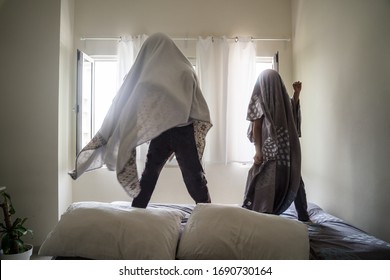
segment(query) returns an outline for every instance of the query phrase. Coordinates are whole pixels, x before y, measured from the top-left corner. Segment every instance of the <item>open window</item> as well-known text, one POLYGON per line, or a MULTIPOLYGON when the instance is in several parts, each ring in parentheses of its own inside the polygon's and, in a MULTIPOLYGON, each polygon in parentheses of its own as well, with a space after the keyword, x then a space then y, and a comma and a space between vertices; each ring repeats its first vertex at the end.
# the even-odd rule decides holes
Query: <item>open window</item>
POLYGON ((92 136, 92 108, 93 86, 93 81, 94 77, 93 68, 94 70, 93 60, 89 56, 82 52, 78 50, 77 53, 77 93, 76 116, 76 149, 77 155, 82 148, 88 143, 92 136))
POLYGON ((117 66, 117 58, 113 56, 89 56, 78 49, 77 54, 77 93, 76 116, 77 121, 76 128, 76 153, 78 154, 81 150, 91 139, 99 129, 118 89, 117 66))

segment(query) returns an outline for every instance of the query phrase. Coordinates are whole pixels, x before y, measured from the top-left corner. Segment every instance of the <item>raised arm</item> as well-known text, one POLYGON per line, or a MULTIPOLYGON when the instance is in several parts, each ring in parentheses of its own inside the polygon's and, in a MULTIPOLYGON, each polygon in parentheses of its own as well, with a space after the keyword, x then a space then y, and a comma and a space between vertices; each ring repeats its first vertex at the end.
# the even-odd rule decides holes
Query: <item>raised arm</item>
POLYGON ((302 88, 302 83, 299 81, 297 81, 293 83, 294 94, 293 95, 294 102, 298 104, 299 102, 300 93, 302 88))
POLYGON ((299 81, 297 81, 292 84, 294 92, 293 95, 293 97, 291 98, 291 102, 294 120, 295 125, 297 129, 298 135, 300 138, 301 136, 301 119, 300 104, 299 100, 302 87, 302 83, 299 81))

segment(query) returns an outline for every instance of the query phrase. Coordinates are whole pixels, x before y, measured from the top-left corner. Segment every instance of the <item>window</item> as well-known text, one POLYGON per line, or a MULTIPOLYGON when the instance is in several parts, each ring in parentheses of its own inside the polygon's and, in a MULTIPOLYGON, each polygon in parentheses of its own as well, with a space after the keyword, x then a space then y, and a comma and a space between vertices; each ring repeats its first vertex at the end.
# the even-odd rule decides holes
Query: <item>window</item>
POLYGON ((117 60, 113 58, 107 58, 103 58, 95 59, 94 67, 95 71, 94 96, 94 114, 92 130, 93 136, 101 126, 103 122, 104 118, 108 111, 111 105, 112 101, 116 94, 118 88, 117 83, 117 60))
POLYGON ((100 127, 115 95, 118 88, 117 81, 117 59, 113 56, 89 56, 79 50, 77 56, 78 61, 77 66, 77 103, 76 110, 77 116, 76 135, 76 152, 79 153, 82 148, 87 144, 96 133, 100 127))
POLYGON ((269 69, 273 69, 277 70, 275 66, 276 66, 276 62, 275 64, 274 59, 275 61, 274 57, 257 57, 256 60, 256 79, 263 70, 269 69))
MULTIPOLYGON (((78 50, 77 93, 77 133, 76 140, 77 154, 87 144, 100 128, 115 95, 119 87, 118 68, 118 60, 116 56, 89 56, 78 50)), ((277 55, 274 57, 256 57, 256 80, 261 71, 267 69, 275 69, 277 65, 277 55)), ((189 59, 195 69, 196 59, 192 57, 189 59)), ((247 125, 244 118, 243 126, 247 125)), ((173 159, 172 163, 175 164, 173 159)))

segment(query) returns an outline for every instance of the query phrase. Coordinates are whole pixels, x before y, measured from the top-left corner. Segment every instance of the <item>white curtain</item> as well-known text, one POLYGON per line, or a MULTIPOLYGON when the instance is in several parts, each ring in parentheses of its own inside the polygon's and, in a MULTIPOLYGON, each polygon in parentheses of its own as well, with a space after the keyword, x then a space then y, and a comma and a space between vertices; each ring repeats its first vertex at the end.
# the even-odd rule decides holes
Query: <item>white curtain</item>
POLYGON ((247 108, 254 84, 256 72, 256 50, 255 43, 249 38, 237 38, 237 40, 229 40, 225 38, 215 38, 209 37, 205 39, 199 38, 197 45, 197 69, 202 90, 210 109, 211 116, 214 127, 211 129, 207 139, 206 149, 204 157, 206 161, 227 163, 232 162, 251 162, 254 154, 254 148, 247 138, 247 130, 249 123, 246 119, 247 108))
POLYGON ((119 88, 122 83, 126 75, 130 69, 134 62, 138 54, 143 43, 149 36, 142 34, 144 35, 132 36, 122 36, 117 46, 118 62, 118 82, 119 88))
POLYGON ((229 56, 227 102, 227 117, 226 115, 227 129, 226 135, 227 143, 227 155, 226 162, 247 162, 253 160, 254 150, 253 144, 248 141, 247 135, 247 131, 249 123, 246 119, 248 105, 252 94, 256 72, 256 52, 255 43, 249 38, 238 38, 238 41, 229 43, 229 56))
POLYGON ((204 39, 200 38, 197 43, 196 67, 201 88, 210 109, 210 115, 213 126, 207 136, 206 147, 204 155, 205 162, 225 162, 226 156, 226 121, 227 87, 228 60, 229 50, 229 46, 226 38, 216 38, 208 37, 204 39))

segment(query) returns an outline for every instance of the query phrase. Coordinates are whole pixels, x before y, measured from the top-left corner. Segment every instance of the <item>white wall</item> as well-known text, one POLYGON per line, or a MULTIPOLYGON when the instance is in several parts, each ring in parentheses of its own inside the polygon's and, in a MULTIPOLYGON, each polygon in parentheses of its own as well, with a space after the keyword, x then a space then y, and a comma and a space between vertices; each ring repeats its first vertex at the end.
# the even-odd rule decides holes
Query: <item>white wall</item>
MULTIPOLYGON (((186 0, 150 0, 146 1, 128 0, 116 0, 112 1, 96 0, 77 0, 75 8, 75 25, 74 32, 75 47, 91 55, 102 54, 116 54, 115 42, 102 42, 80 41, 80 37, 116 37, 124 35, 151 34, 155 32, 163 32, 173 37, 224 36, 230 37, 241 36, 251 36, 257 38, 291 38, 291 9, 289 0, 278 0, 274 1, 260 0, 186 0)), ((206 164, 205 169, 212 200, 219 203, 242 203, 247 174, 249 167, 235 164, 227 165, 206 164)), ((74 201, 87 200, 98 200, 102 201, 125 200, 130 200, 116 180, 115 173, 104 170, 100 170, 85 174, 73 183, 73 197, 74 201)), ((151 202, 193 203, 185 188, 179 168, 169 167, 163 169, 152 198, 151 202)), ((271 56, 279 50, 281 59, 280 70, 287 85, 291 84, 292 69, 291 42, 257 42, 257 55, 271 56)), ((194 56, 194 42, 178 42, 179 47, 188 56, 194 56)), ((138 168, 141 173, 143 168, 138 168)))
MULTIPOLYGON (((221 165, 217 164, 210 164, 205 166, 206 175, 211 198, 214 203, 241 204, 243 200, 246 179, 249 166, 238 164, 221 165)), ((116 178, 115 173, 103 168, 95 171, 83 174, 74 184, 73 193, 73 197, 74 201, 105 201, 109 202, 118 200, 125 201, 132 201, 123 190, 116 178)), ((179 168, 177 167, 166 166, 162 171, 152 197, 151 202, 160 203, 194 203, 187 191, 179 168)), ((139 166, 139 175, 142 171, 142 163, 139 166)))
POLYGON ((0 126, 1 130, 0 145, 0 185, 5 185, 13 200, 17 215, 21 217, 29 217, 26 225, 34 231, 33 245, 41 244, 49 231, 56 223, 58 219, 58 143, 59 69, 60 17, 60 0, 36 0, 32 1, 12 0, 5 0, 0 7, 0 59, 1 63, 0 72, 0 126))
MULTIPOLYGON (((239 36, 251 36, 257 38, 291 38, 291 11, 290 0, 206 0, 149 0, 145 1, 135 0, 77 0, 75 12, 75 46, 91 55, 104 53, 115 54, 115 43, 109 42, 96 42, 80 41, 80 37, 115 37, 124 35, 151 34, 157 32, 163 32, 173 37, 224 36, 232 37, 239 36)), ((291 42, 258 42, 258 55, 273 55, 276 51, 280 52, 282 62, 280 71, 287 84, 291 84, 291 42)), ((178 43, 185 55, 193 55, 193 42, 178 43)))
POLYGON ((59 121, 58 126, 58 158, 58 212, 59 216, 63 213, 72 201, 72 180, 67 172, 72 169, 74 151, 75 135, 73 128, 75 120, 75 116, 72 109, 75 103, 74 94, 75 83, 76 61, 75 62, 76 52, 74 49, 73 32, 74 18, 74 0, 61 0, 60 34, 59 81, 59 98, 58 115, 59 121))
POLYGON ((388 217, 390 210, 390 174, 387 166, 390 155, 389 143, 390 135, 390 116, 388 107, 390 103, 390 48, 390 0, 330 0, 326 1, 316 0, 293 1, 293 38, 294 76, 303 81, 302 101, 303 117, 303 175, 306 180, 308 194, 311 200, 316 202, 330 212, 390 242, 390 223, 388 217))

